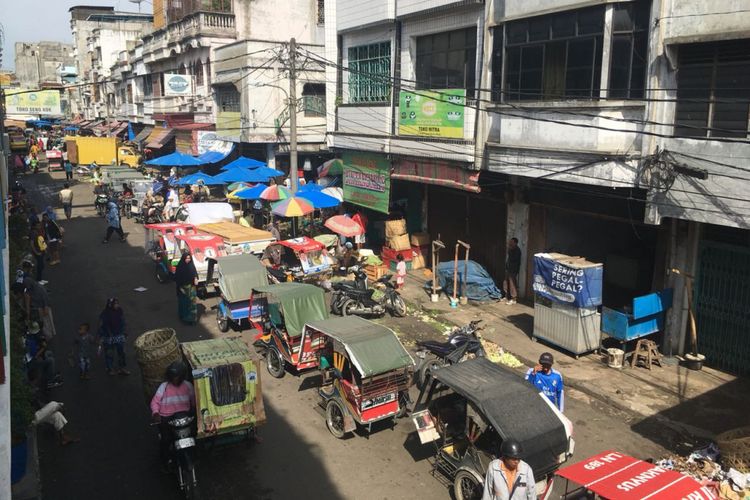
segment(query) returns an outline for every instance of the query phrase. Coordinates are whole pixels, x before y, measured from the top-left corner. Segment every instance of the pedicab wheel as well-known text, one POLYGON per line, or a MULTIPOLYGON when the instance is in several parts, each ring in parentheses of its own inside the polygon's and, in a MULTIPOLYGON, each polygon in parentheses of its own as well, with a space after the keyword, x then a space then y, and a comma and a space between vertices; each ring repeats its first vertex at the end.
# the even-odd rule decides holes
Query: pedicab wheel
POLYGON ((406 315, 407 309, 406 303, 400 295, 394 295, 391 301, 392 307, 391 312, 393 316, 398 317, 403 317, 406 315))
POLYGON ((337 292, 333 292, 331 296, 331 313, 338 315, 341 315, 341 310, 339 306, 338 307, 339 297, 339 293, 337 292))
POLYGON ((168 275, 164 268, 160 265, 159 266, 157 263, 155 276, 157 281, 161 284, 167 283, 168 279, 168 275))
POLYGON ((457 500, 479 500, 482 498, 483 488, 483 479, 473 472, 466 469, 462 469, 457 472, 453 482, 454 498, 457 500))
POLYGON ((326 425, 333 436, 339 439, 343 439, 346 434, 344 427, 344 411, 339 403, 334 400, 330 400, 326 406, 326 425))
POLYGON ((272 347, 268 349, 266 356, 266 361, 268 373, 275 378, 281 378, 285 375, 285 370, 284 361, 277 349, 272 347))
POLYGON ((416 384, 418 389, 423 389, 426 383, 428 378, 431 374, 433 368, 441 366, 441 363, 439 363, 437 358, 435 358, 423 364, 419 369, 417 373, 417 377, 416 384))
POLYGON ((217 315, 216 319, 219 330, 223 333, 229 332, 229 321, 227 317, 223 314, 220 308, 217 308, 217 315))
POLYGON ((356 302, 351 299, 347 299, 341 306, 341 314, 345 317, 354 315, 354 311, 356 308, 356 302))

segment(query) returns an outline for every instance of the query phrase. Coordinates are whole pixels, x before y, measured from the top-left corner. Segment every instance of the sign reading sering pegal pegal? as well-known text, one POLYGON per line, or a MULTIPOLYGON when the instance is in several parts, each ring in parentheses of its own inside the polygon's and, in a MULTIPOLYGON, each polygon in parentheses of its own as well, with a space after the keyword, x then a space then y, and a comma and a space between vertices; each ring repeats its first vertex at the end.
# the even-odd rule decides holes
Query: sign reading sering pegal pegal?
POLYGON ((576 307, 596 307, 602 304, 602 291, 603 269, 601 265, 586 267, 577 267, 569 266, 553 258, 549 254, 539 253, 534 256, 533 289, 535 293, 555 302, 566 304, 576 307))

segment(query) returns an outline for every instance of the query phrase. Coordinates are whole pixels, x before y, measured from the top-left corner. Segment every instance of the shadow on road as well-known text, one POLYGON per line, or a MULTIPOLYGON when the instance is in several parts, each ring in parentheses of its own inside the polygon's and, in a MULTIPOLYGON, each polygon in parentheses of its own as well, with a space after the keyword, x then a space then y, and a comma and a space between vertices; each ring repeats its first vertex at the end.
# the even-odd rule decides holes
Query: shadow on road
MULTIPOLYGON (((144 400, 140 377, 132 345, 135 338, 144 331, 162 327, 174 327, 181 341, 212 338, 213 315, 206 314, 196 326, 183 326, 178 319, 174 285, 156 283, 152 266, 143 252, 143 228, 126 219, 122 222, 129 239, 123 244, 116 237, 107 245, 101 243, 106 227, 105 221, 93 212, 93 195, 88 185, 74 185, 75 201, 72 220, 66 221, 58 209, 58 218, 65 231, 61 264, 45 270, 58 334, 50 343, 65 381, 64 386, 51 390, 49 398, 64 403, 70 429, 81 441, 64 447, 58 446, 51 435, 42 431, 39 445, 44 499, 104 498, 116 500, 180 498, 175 477, 160 473, 156 432, 149 424, 149 411, 144 400), (77 367, 67 359, 72 350, 75 333, 80 322, 89 322, 95 331, 99 315, 108 297, 118 297, 124 310, 129 335, 126 350, 131 376, 107 376, 101 356, 92 360, 92 380, 79 380, 77 367), (148 289, 144 293, 133 290, 142 286, 148 289)), ((340 498, 337 488, 330 479, 316 447, 307 444, 295 427, 300 424, 276 412, 266 390, 267 424, 259 430, 264 442, 260 444, 242 443, 199 456, 198 475, 203 500, 238 498, 340 498), (286 475, 294 477, 293 481, 285 480, 286 475)), ((30 197, 36 197, 35 206, 56 205, 56 195, 64 180, 44 174, 23 178, 30 197)), ((216 299, 208 299, 205 310, 209 312, 216 299)))

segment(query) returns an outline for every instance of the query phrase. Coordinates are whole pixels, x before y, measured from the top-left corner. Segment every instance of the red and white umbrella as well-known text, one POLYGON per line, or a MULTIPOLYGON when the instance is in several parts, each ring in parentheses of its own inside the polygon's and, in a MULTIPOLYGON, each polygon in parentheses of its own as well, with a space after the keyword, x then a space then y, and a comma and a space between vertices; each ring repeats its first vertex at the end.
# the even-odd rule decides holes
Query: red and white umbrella
POLYGON ((343 215, 336 215, 326 220, 324 224, 325 227, 338 234, 347 237, 352 237, 360 235, 364 233, 364 229, 356 222, 350 218, 343 215))

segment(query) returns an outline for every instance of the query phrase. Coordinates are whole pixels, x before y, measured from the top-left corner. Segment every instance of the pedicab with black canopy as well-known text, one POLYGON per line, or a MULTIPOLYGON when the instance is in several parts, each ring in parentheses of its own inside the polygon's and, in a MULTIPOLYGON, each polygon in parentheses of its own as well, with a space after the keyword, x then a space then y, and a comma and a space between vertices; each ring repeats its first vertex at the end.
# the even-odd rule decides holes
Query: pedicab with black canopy
POLYGON ((491 461, 496 458, 503 440, 511 438, 520 442, 523 450, 523 460, 529 464, 534 472, 538 497, 545 500, 551 494, 554 472, 573 454, 572 424, 546 397, 514 371, 481 357, 433 370, 420 393, 411 416, 422 444, 434 443, 433 475, 452 487, 456 500, 481 499, 485 475, 491 461))

